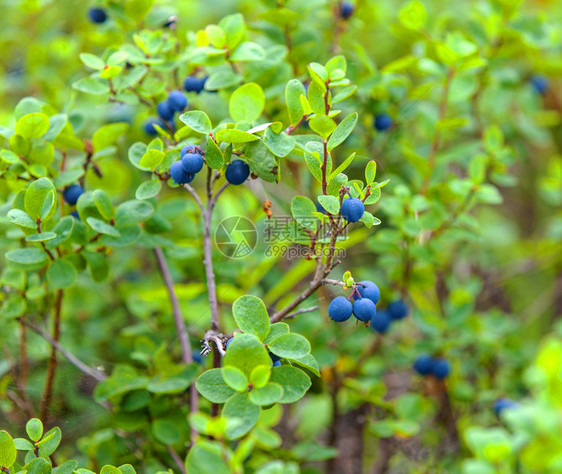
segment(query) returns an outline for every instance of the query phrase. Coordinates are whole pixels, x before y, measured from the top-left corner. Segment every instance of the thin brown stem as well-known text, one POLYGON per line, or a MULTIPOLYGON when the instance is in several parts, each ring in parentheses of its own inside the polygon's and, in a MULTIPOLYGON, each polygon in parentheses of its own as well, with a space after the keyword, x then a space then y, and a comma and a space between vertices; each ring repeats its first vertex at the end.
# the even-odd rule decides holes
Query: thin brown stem
MULTIPOLYGON (((57 350, 53 345, 51 349, 51 354, 48 363, 46 380, 40 411, 40 417, 44 422, 48 420, 49 411, 52 399, 54 379, 58 363, 57 358, 57 350)), ((58 343, 60 336, 60 327, 61 313, 63 294, 63 290, 58 290, 55 301, 54 308, 53 333, 52 340, 58 343)))
MULTIPOLYGON (((20 368, 17 381, 19 390, 23 401, 23 405, 27 413, 30 418, 34 416, 33 407, 27 395, 27 381, 29 368, 28 364, 27 345, 27 335, 26 326, 20 322, 20 338, 19 342, 20 350, 20 368)), ((26 315, 22 315, 21 320, 23 321, 26 315)))
POLYGON ((187 474, 185 464, 180 457, 176 451, 169 445, 167 445, 167 449, 170 455, 171 456, 178 467, 182 474, 187 474))

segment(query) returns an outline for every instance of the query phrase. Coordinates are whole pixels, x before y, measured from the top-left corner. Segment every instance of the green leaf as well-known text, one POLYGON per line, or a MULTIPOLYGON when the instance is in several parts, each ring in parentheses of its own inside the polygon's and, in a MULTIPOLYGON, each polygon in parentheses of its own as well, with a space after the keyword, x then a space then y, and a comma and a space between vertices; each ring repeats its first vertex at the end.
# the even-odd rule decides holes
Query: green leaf
POLYGON ((165 153, 159 150, 152 149, 147 151, 142 157, 139 162, 140 167, 152 170, 158 166, 164 159, 165 153))
POLYGON ((266 58, 266 53, 262 46, 254 42, 248 41, 241 43, 238 47, 230 57, 231 62, 238 62, 261 61, 266 58))
POLYGON ((246 32, 246 27, 243 15, 239 13, 236 13, 222 18, 219 24, 226 36, 226 44, 229 50, 234 51, 244 39, 246 32))
POLYGON ((37 225, 35 221, 25 212, 19 209, 13 209, 8 212, 7 216, 9 221, 21 227, 32 229, 36 229, 37 225))
POLYGON ((9 164, 14 164, 19 162, 20 160, 19 156, 17 154, 10 150, 2 150, 0 153, 0 158, 5 162, 9 164))
POLYGON ((115 237, 120 237, 121 235, 119 231, 114 227, 96 218, 92 217, 88 217, 86 220, 87 224, 94 230, 99 233, 115 237))
POLYGON ((21 472, 28 474, 50 474, 53 472, 51 464, 45 458, 41 457, 39 458, 33 459, 23 467, 21 472))
POLYGON ((212 124, 209 118, 206 113, 196 110, 192 110, 194 111, 189 111, 180 115, 179 119, 190 128, 195 131, 202 134, 207 134, 211 132, 212 128, 212 124))
POLYGON ((296 359, 301 358, 310 353, 311 347, 309 341, 303 336, 299 334, 288 333, 279 336, 271 341, 268 345, 269 350, 276 355, 283 358, 296 359))
POLYGON ((71 216, 65 216, 58 222, 52 230, 57 236, 46 244, 47 249, 53 249, 68 239, 71 234, 74 227, 74 218, 71 216))
POLYGON ((259 406, 270 405, 274 403, 278 402, 282 399, 283 395, 283 389, 281 385, 277 383, 270 383, 260 388, 255 388, 249 392, 249 400, 254 404, 259 406))
POLYGON ((47 261, 47 254, 38 248, 24 248, 12 250, 6 253, 6 259, 9 261, 27 266, 31 266, 44 265, 47 261))
POLYGON ((340 210, 340 202, 338 198, 334 196, 328 195, 319 195, 317 198, 319 202, 326 211, 333 215, 337 215, 340 210))
POLYGON ((268 149, 275 155, 281 157, 285 157, 294 149, 295 145, 295 138, 285 133, 276 133, 270 128, 266 128, 263 138, 263 142, 268 149))
MULTIPOLYGON (((4 467, 9 468, 13 465, 16 459, 17 453, 14 441, 7 431, 1 429, 0 434, 0 467, 4 467)), ((259 408, 258 410, 258 416, 259 414, 259 408)))
POLYGON ((73 265, 67 261, 62 259, 57 259, 51 263, 47 272, 47 279, 54 288, 61 289, 67 288, 71 286, 76 282, 77 274, 73 265))
POLYGON ((216 137, 217 141, 221 142, 232 143, 245 143, 259 140, 258 136, 240 130, 234 129, 225 129, 217 132, 216 137))
MULTIPOLYGON (((47 177, 42 177, 32 182, 27 188, 24 199, 24 206, 25 210, 30 217, 35 220, 41 217, 43 203, 48 194, 51 193, 55 194, 56 190, 52 182, 47 177)), ((53 206, 49 214, 42 220, 45 221, 53 215, 57 206, 53 206)))
POLYGON ((213 403, 224 403, 236 392, 226 384, 222 376, 222 370, 217 368, 208 370, 199 377, 196 382, 196 388, 201 395, 213 403))
POLYGON ((311 354, 307 354, 307 355, 301 358, 291 360, 292 363, 306 368, 315 374, 316 376, 320 377, 320 372, 319 365, 315 357, 311 354))
POLYGON ((49 119, 47 115, 40 113, 32 113, 25 115, 16 123, 15 130, 16 133, 26 138, 37 138, 42 136, 49 130, 49 119))
POLYGON ((92 278, 95 282, 99 282, 104 281, 107 277, 109 273, 109 267, 106 256, 96 252, 82 252, 83 255, 87 262, 92 278))
POLYGON ((311 384, 310 378, 301 370, 287 365, 281 365, 283 366, 273 368, 270 382, 275 382, 279 384, 283 387, 284 393, 280 403, 293 403, 301 399, 305 395, 306 391, 310 388, 311 384))
POLYGON ((223 154, 219 146, 215 142, 211 136, 207 136, 206 144, 207 142, 205 157, 206 162, 208 166, 214 169, 221 169, 224 164, 224 159, 223 154))
POLYGON ((239 298, 234 302, 232 311, 235 320, 238 326, 244 333, 253 334, 263 341, 269 332, 270 328, 270 323, 267 311, 263 302, 260 298, 250 295, 246 295, 239 298))
POLYGON ((417 30, 421 29, 425 24, 427 20, 427 13, 424 4, 419 0, 412 0, 401 8, 399 12, 398 17, 399 21, 406 27, 410 29, 417 30))
POLYGON ((248 379, 244 373, 235 367, 231 366, 227 366, 222 369, 222 376, 227 385, 238 392, 242 392, 247 390, 248 386, 248 379))
POLYGON ((221 445, 217 443, 211 443, 207 441, 198 441, 190 450, 185 462, 186 469, 189 474, 206 474, 210 473, 217 474, 231 474, 232 472, 227 463, 223 457, 223 449, 221 445))
POLYGON ((39 441, 43 435, 43 425, 40 420, 36 418, 32 418, 27 422, 26 427, 26 431, 29 438, 33 441, 39 441))
POLYGON ((358 113, 352 113, 340 122, 335 129, 329 139, 327 145, 328 151, 330 151, 345 141, 346 138, 350 135, 354 128, 357 122, 358 118, 358 113))
POLYGON ((54 180, 54 184, 56 188, 62 188, 75 183, 83 176, 84 172, 83 168, 78 169, 74 169, 68 170, 58 175, 54 180))
POLYGON ((100 58, 92 54, 88 53, 81 53, 79 56, 80 60, 88 67, 95 70, 101 70, 103 69, 105 65, 104 61, 100 58))
POLYGON ((235 337, 230 343, 224 358, 224 366, 233 366, 239 369, 249 378, 255 367, 262 365, 271 365, 271 360, 262 342, 255 336, 251 334, 242 334, 235 337))
POLYGON ((114 123, 105 125, 98 129, 94 134, 92 138, 92 143, 93 147, 96 152, 106 148, 114 144, 117 140, 117 139, 125 134, 129 128, 128 124, 124 122, 114 123))
POLYGON ((61 431, 59 427, 54 427, 45 434, 41 441, 36 444, 39 446, 39 456, 43 457, 47 457, 54 453, 59 445, 62 438, 61 431))
POLYGON ((219 70, 210 74, 209 78, 205 84, 205 89, 210 91, 217 90, 233 86, 238 84, 242 81, 243 77, 241 74, 236 73, 230 68, 219 70))
POLYGON ((100 189, 95 189, 92 194, 93 200, 97 209, 104 218, 110 220, 113 216, 113 206, 109 197, 106 192, 100 189))
POLYGON ((250 401, 247 393, 241 393, 232 396, 225 404, 222 411, 222 416, 226 418, 233 418, 240 422, 230 427, 228 425, 226 433, 229 439, 236 439, 241 437, 247 433, 257 424, 261 409, 250 401))
MULTIPOLYGON (((365 211, 362 216, 360 220, 367 228, 371 228, 375 223, 375 218, 370 212, 366 211, 365 211)), ((378 223, 376 224, 380 224, 380 220, 377 219, 378 223)))
POLYGON ((161 394, 176 394, 184 392, 194 380, 196 376, 197 370, 194 365, 189 365, 178 372, 166 373, 160 373, 150 380, 147 386, 147 390, 152 393, 161 394))
POLYGON ((180 433, 177 427, 172 423, 166 420, 160 420, 156 419, 152 424, 152 432, 155 438, 160 442, 166 445, 171 445, 177 443, 180 439, 180 433))
POLYGON ((23 438, 15 438, 14 441, 17 451, 31 451, 34 449, 34 445, 28 440, 23 438))
POLYGON ((250 376, 250 381, 256 388, 262 387, 268 383, 271 372, 271 368, 267 365, 259 365, 254 368, 250 376))
POLYGON ((149 168, 140 166, 140 161, 144 155, 147 151, 147 146, 145 143, 137 142, 132 145, 129 149, 128 154, 128 158, 131 163, 138 169, 145 171, 153 171, 149 168))
POLYGON ((263 90, 257 83, 252 82, 243 85, 236 89, 232 95, 229 102, 229 113, 235 122, 244 121, 252 122, 258 119, 265 106, 265 96, 263 90))
POLYGON ((304 153, 306 163, 309 170, 314 177, 318 182, 322 182, 322 168, 321 170, 322 163, 317 157, 317 156, 310 153, 304 153))
POLYGON ((43 233, 38 233, 27 236, 25 240, 28 242, 43 242, 52 240, 56 238, 57 234, 53 232, 41 232, 43 233))
POLYGON ((54 468, 52 472, 52 474, 73 474, 78 466, 78 462, 74 460, 69 460, 54 468))
POLYGON ((267 344, 276 337, 282 334, 284 334, 290 332, 290 329, 288 324, 281 322, 276 322, 278 323, 273 323, 270 328, 270 330, 266 338, 263 342, 267 344))
POLYGON ((95 95, 100 95, 105 94, 110 92, 108 81, 101 78, 87 77, 89 78, 83 78, 77 81, 72 84, 72 88, 79 91, 90 94, 95 95))
POLYGON ((304 114, 304 110, 300 99, 301 95, 306 97, 306 92, 303 84, 297 79, 292 79, 287 84, 285 92, 285 98, 290 120, 292 126, 296 125, 302 118, 304 114))
POLYGON ((335 122, 330 118, 324 115, 318 116, 310 120, 309 123, 310 128, 321 136, 325 141, 332 133, 337 128, 335 122))
POLYGON ((313 201, 304 196, 294 196, 291 202, 291 213, 299 225, 311 229, 316 229, 318 222, 318 218, 312 213, 316 212, 316 207, 313 201))
POLYGON ((319 117, 326 114, 325 100, 324 96, 326 92, 325 86, 321 85, 316 81, 312 81, 309 85, 307 96, 306 96, 309 102, 313 112, 319 117))
POLYGON ((115 213, 115 219, 117 226, 122 227, 129 226, 143 222, 149 219, 155 211, 153 207, 148 201, 133 200, 122 203, 118 206, 115 213))
POLYGON ((141 184, 137 189, 135 195, 136 199, 141 200, 149 199, 155 197, 160 191, 162 186, 160 179, 147 181, 141 184))
POLYGON ((372 161, 369 161, 365 169, 365 173, 366 183, 367 185, 371 185, 374 181, 376 176, 377 165, 375 161, 371 160, 372 161))

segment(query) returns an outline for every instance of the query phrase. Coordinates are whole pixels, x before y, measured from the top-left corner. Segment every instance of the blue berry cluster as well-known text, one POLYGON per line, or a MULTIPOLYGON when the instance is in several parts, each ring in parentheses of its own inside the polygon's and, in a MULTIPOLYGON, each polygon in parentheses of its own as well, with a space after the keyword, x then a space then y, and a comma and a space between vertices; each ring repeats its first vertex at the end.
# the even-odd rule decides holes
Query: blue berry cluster
POLYGON ((188 106, 188 101, 182 91, 175 90, 170 92, 166 100, 158 103, 156 108, 159 118, 157 119, 154 118, 147 121, 144 126, 145 132, 150 135, 156 135, 157 131, 154 125, 158 125, 161 129, 166 127, 165 122, 173 123, 174 116, 176 112, 181 112, 188 106))
POLYGON ((423 376, 433 376, 439 380, 442 380, 448 377, 450 373, 450 365, 447 359, 435 357, 425 354, 418 357, 414 363, 413 368, 419 374, 423 376))
POLYGON ((172 164, 170 168, 170 175, 174 182, 179 185, 188 184, 193 180, 195 176, 203 167, 204 162, 203 158, 204 154, 201 148, 195 145, 188 145, 183 147, 180 153, 180 159, 172 164))

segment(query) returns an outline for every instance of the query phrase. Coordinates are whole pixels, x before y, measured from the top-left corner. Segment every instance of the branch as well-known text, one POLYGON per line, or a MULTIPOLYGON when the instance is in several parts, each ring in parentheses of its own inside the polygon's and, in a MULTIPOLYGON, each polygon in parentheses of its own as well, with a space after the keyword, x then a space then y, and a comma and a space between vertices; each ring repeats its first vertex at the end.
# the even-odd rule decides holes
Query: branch
POLYGON ((204 205, 196 192, 189 184, 184 184, 184 188, 190 193, 198 205, 202 213, 206 212, 205 211, 204 205))
POLYGON ((315 306, 308 308, 304 308, 290 313, 285 316, 284 319, 294 318, 298 315, 306 313, 315 311, 315 310, 319 309, 319 305, 315 305, 315 306))
POLYGON ((167 449, 170 455, 171 456, 178 467, 182 474, 187 474, 185 464, 175 450, 169 445, 167 445, 167 449))
POLYGON ((64 356, 68 361, 82 372, 98 381, 104 381, 107 377, 104 373, 92 367, 86 365, 75 356, 64 348, 59 342, 55 340, 45 331, 39 327, 23 320, 22 324, 23 324, 41 336, 54 348, 64 356))

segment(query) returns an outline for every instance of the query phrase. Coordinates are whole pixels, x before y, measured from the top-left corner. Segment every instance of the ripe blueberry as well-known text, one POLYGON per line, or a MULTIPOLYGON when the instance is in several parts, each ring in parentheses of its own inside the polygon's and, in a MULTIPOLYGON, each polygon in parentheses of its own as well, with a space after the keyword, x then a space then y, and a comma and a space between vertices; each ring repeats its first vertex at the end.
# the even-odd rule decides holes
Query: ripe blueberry
POLYGON ((202 156, 204 155, 203 150, 197 145, 190 144, 183 147, 180 152, 180 156, 182 157, 188 153, 196 153, 202 156))
POLYGON ((413 367, 416 372, 421 375, 428 375, 433 372, 434 358, 426 354, 422 354, 414 361, 413 367))
POLYGON ((323 206, 319 203, 317 201, 316 206, 316 211, 326 215, 327 213, 327 212, 323 206))
POLYGON ((175 91, 170 92, 167 99, 168 104, 170 108, 174 111, 181 112, 186 108, 188 104, 188 100, 182 92, 178 90, 173 90, 175 91))
POLYGON ((187 153, 181 158, 181 162, 184 170, 188 173, 193 173, 191 174, 198 173, 202 169, 203 165, 203 159, 199 154, 195 153, 187 153))
POLYGON ((104 23, 107 19, 107 15, 104 9, 102 8, 90 8, 88 11, 88 16, 91 22, 99 24, 104 23))
POLYGON ((74 211, 69 214, 76 219, 79 220, 81 220, 79 214, 77 210, 74 211))
POLYGON ((532 85, 537 92, 542 95, 543 94, 547 91, 549 85, 548 80, 545 76, 538 74, 537 75, 533 75, 530 80, 531 85, 532 85))
POLYGON ((186 92, 195 92, 198 94, 203 90, 207 77, 203 78, 199 78, 194 76, 188 76, 185 80, 183 85, 186 92))
POLYGON ((513 408, 518 406, 518 403, 510 399, 506 398, 500 398, 495 401, 493 408, 495 415, 499 417, 502 411, 506 409, 513 408))
POLYGON ((347 1, 344 1, 340 3, 339 8, 340 17, 345 20, 349 19, 352 15, 354 12, 354 6, 351 2, 347 1))
POLYGON ((276 362, 280 360, 281 358, 278 356, 272 353, 269 353, 270 359, 271 357, 272 362, 276 362))
POLYGON ((84 190, 80 185, 75 184, 68 187, 63 191, 63 195, 64 199, 68 204, 73 205, 77 203, 79 197, 83 194, 84 190))
POLYGON ((436 378, 441 380, 447 378, 450 373, 450 366, 449 362, 445 359, 440 358, 436 358, 433 362, 432 373, 436 378))
POLYGON ((387 114, 379 114, 375 116, 374 121, 374 125, 375 129, 379 131, 383 131, 387 130, 392 126, 393 122, 391 117, 387 114))
POLYGON ((281 366, 281 362, 280 361, 276 361, 274 362, 273 363, 273 367, 277 367, 281 366))
MULTIPOLYGON (((377 285, 370 281, 366 280, 361 282, 357 285, 357 289, 359 293, 360 297, 370 299, 375 304, 379 301, 380 297, 380 291, 377 285)), ((354 295, 354 299, 358 299, 358 295, 354 295)))
POLYGON ((157 109, 158 115, 164 120, 169 121, 173 120, 174 114, 174 110, 172 109, 167 101, 163 101, 159 103, 158 102, 157 109))
POLYGON ((181 185, 186 184, 192 181, 194 177, 194 174, 188 173, 183 168, 182 163, 179 159, 171 165, 170 170, 170 174, 173 180, 176 184, 181 185))
POLYGON ((231 339, 230 337, 226 343, 226 348, 227 350, 229 346, 232 341, 233 341, 234 337, 231 337, 231 339))
POLYGON ((249 177, 250 171, 249 167, 244 161, 238 160, 233 160, 227 167, 225 174, 227 181, 231 184, 235 185, 239 185, 243 183, 249 177))
POLYGON ((390 315, 393 320, 397 320, 402 319, 407 316, 408 312, 408 308, 406 304, 403 300, 398 300, 389 304, 387 309, 390 315))
POLYGON ((329 317, 333 320, 337 322, 342 322, 347 320, 351 317, 353 310, 353 305, 346 297, 342 296, 338 296, 330 302, 328 310, 329 317))
POLYGON ((391 319, 387 311, 377 311, 373 316, 370 323, 370 326, 373 331, 383 334, 386 333, 389 328, 391 323, 391 319))
POLYGON ((161 128, 165 130, 167 128, 166 127, 162 121, 163 120, 157 119, 150 119, 145 122, 145 123, 143 127, 144 131, 149 135, 155 135, 158 133, 154 125, 157 125, 161 128))
POLYGON ((351 197, 344 200, 341 207, 341 215, 346 221, 354 223, 360 220, 364 213, 365 209, 363 202, 357 198, 351 197))
POLYGON ((375 317, 376 313, 376 308, 374 303, 370 299, 364 298, 356 300, 353 304, 353 314, 358 320, 366 322, 371 321, 375 317))

